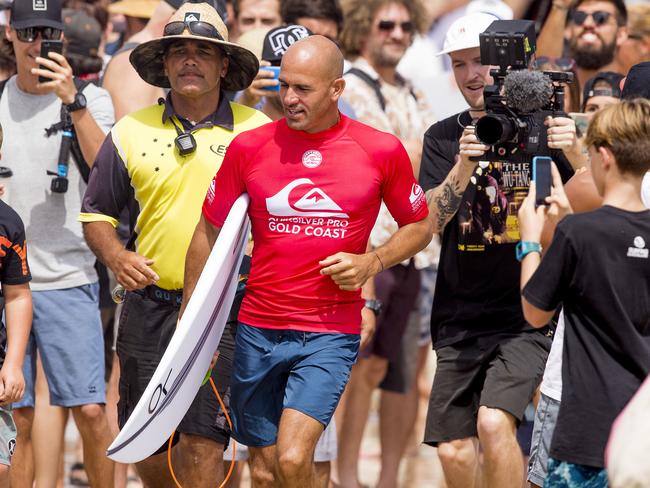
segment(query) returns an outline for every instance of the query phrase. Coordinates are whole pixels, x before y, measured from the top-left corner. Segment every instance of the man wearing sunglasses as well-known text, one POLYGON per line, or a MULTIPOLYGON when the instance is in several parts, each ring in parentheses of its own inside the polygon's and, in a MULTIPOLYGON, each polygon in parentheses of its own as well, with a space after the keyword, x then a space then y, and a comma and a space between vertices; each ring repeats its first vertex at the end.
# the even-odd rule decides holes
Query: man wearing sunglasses
MULTIPOLYGON (((359 360, 352 370, 350 382, 347 388, 345 407, 339 414, 341 420, 338 463, 340 485, 346 487, 358 486, 358 462, 361 443, 370 408, 370 397, 376 388, 381 388, 382 468, 378 487, 397 486, 400 462, 415 419, 415 398, 413 394, 417 345, 415 335, 407 331, 408 318, 415 305, 420 287, 420 270, 431 264, 435 256, 423 252, 404 263, 382 272, 375 278, 376 296, 384 306, 378 314, 375 334, 370 344, 361 351, 359 360), (401 416, 400 423, 389 420, 401 416)), ((436 120, 423 95, 414 91, 409 82, 397 73, 397 66, 417 33, 425 29, 423 5, 419 0, 352 0, 345 4, 345 22, 341 37, 341 48, 351 61, 351 69, 345 74, 346 88, 343 96, 353 109, 359 121, 400 138, 409 155, 414 175, 418 175, 424 131, 436 120)), ((398 231, 398 226, 384 205, 371 234, 370 245, 379 247, 398 231)), ((372 313, 366 308, 363 313, 372 313)))
POLYGON ((576 61, 578 80, 581 84, 601 71, 622 72, 616 57, 617 50, 625 41, 627 37, 626 21, 628 17, 625 3, 621 0, 579 0, 573 3, 568 0, 554 0, 551 10, 538 39, 538 55, 561 57, 565 49, 565 42, 568 49, 567 55, 576 61))
MULTIPOLYGON (((108 93, 90 84, 78 93, 69 64, 63 55, 51 51, 47 58, 41 56, 42 43, 61 43, 63 26, 60 0, 19 1, 12 4, 9 26, 6 30, 7 39, 13 44, 18 74, 6 81, 0 102, 0 122, 4 129, 3 164, 12 169, 10 203, 25 220, 26 230, 31 247, 32 288, 34 308, 33 332, 28 347, 25 365, 26 392, 22 401, 14 405, 18 434, 12 481, 14 486, 31 486, 34 478, 30 431, 34 415, 34 388, 37 349, 42 360, 51 404, 70 409, 81 434, 84 450, 84 462, 91 485, 101 487, 113 487, 113 463, 104 456, 111 439, 104 407, 104 346, 98 304, 98 279, 94 268, 95 258, 83 240, 82 229, 76 218, 85 186, 81 164, 91 164, 107 132, 114 122, 113 107, 108 93), (78 167, 73 158, 59 159, 64 133, 61 129, 62 114, 70 117, 84 160, 78 167), (58 131, 45 132, 59 123, 58 131)), ((47 481, 40 479, 36 483, 46 485, 47 481)))

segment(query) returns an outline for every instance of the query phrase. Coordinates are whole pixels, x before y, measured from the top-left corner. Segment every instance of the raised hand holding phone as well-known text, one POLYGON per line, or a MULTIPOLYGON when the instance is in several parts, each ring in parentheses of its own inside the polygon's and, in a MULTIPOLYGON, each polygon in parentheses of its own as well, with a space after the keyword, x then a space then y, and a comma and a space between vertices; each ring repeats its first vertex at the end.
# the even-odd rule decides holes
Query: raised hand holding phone
POLYGON ((57 41, 43 40, 41 46, 41 56, 36 58, 36 63, 41 66, 38 68, 32 68, 31 73, 39 76, 39 88, 54 92, 61 100, 66 105, 72 104, 75 100, 75 96, 77 91, 74 82, 72 69, 64 56, 56 51, 62 48, 62 41, 57 41), (47 57, 42 56, 46 53, 47 57))

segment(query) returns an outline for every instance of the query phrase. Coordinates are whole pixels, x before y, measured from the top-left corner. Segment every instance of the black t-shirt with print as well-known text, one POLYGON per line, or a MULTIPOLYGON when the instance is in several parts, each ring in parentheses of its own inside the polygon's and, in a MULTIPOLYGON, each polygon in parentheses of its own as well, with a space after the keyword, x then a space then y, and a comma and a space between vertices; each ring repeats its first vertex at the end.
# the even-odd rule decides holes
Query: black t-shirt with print
MULTIPOLYGON (((521 309, 519 285, 521 267, 515 256, 515 246, 519 239, 517 215, 519 206, 527 194, 530 180, 530 163, 480 162, 467 187, 458 211, 444 229, 431 321, 431 328, 434 346, 438 348, 472 337, 506 331, 531 329, 525 322, 521 309)), ((459 150, 459 140, 465 127, 473 122, 467 110, 432 125, 425 134, 420 174, 420 184, 425 191, 439 186, 453 167, 459 150)), ((561 152, 554 152, 554 159, 565 182, 573 173, 569 163, 561 152)))
MULTIPOLYGON (((5 285, 17 285, 27 283, 32 279, 27 262, 25 232, 23 222, 15 211, 0 199, 0 284, 5 285)), ((0 368, 4 362, 6 343, 6 329, 3 322, 0 326, 0 368)), ((4 297, 0 291, 0 316, 4 310, 4 297)))
POLYGON ((530 303, 543 310, 552 311, 562 302, 565 316, 565 329, 562 370, 563 383, 561 405, 551 448, 551 457, 563 461, 602 468, 604 464, 604 452, 612 423, 650 372, 650 211, 630 212, 606 206, 592 212, 568 216, 558 226, 553 240, 538 269, 522 292, 530 303))

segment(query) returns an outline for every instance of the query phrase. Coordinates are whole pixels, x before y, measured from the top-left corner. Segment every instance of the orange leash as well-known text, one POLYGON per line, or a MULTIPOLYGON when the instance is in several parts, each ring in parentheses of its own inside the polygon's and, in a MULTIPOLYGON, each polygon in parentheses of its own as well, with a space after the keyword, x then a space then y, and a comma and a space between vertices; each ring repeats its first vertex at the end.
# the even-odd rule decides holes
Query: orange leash
MULTIPOLYGON (((168 466, 171 475, 177 487, 178 488, 182 488, 182 486, 176 477, 172 465, 171 456, 172 442, 175 434, 175 430, 169 438, 167 453, 168 466)), ((228 425, 232 431, 232 422, 224 403, 221 398, 211 376, 209 380, 211 386, 225 415, 228 425)), ((236 446, 233 439, 231 442, 233 442, 233 452, 229 470, 224 480, 218 488, 224 488, 230 477, 234 469, 236 453, 236 446)))

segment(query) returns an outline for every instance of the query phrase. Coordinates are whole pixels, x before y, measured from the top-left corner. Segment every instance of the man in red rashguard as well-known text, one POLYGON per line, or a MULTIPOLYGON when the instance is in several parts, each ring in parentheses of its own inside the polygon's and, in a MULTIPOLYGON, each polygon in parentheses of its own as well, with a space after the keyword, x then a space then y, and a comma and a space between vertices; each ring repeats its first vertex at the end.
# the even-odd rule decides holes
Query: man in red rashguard
POLYGON ((187 254, 184 303, 188 299, 234 200, 245 191, 250 197, 249 213, 255 244, 246 294, 239 317, 231 391, 234 439, 250 447, 254 486, 313 487, 314 483, 312 462, 315 443, 332 417, 358 353, 362 302, 359 287, 381 270, 398 263, 424 248, 431 238, 431 226, 424 194, 414 179, 408 155, 397 138, 351 120, 339 113, 336 105, 345 86, 342 55, 334 43, 319 35, 296 42, 284 55, 280 72, 281 98, 286 118, 235 137, 206 197, 201 218, 187 254), (366 245, 382 199, 401 228, 385 245, 366 254, 366 245))

